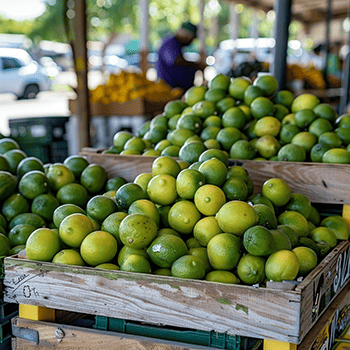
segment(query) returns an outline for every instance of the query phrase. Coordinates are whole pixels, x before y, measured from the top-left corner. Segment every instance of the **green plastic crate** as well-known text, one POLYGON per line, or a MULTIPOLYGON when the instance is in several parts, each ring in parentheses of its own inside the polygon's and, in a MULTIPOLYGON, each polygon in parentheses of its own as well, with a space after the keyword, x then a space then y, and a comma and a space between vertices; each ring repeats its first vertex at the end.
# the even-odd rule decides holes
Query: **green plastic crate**
POLYGON ((18 304, 4 302, 0 302, 0 324, 18 315, 18 304))
POLYGON ((0 343, 0 350, 10 350, 11 348, 11 337, 10 337, 2 343, 0 343))
POLYGON ((0 344, 4 343, 4 342, 10 338, 11 338, 11 320, 8 320, 3 323, 0 323, 0 344))
POLYGON ((13 137, 18 141, 20 145, 36 144, 37 145, 47 145, 54 141, 63 140, 66 134, 66 130, 65 125, 68 121, 70 117, 62 116, 54 116, 50 117, 37 117, 19 118, 9 119, 9 126, 12 138, 13 137))
POLYGON ((256 349, 261 345, 261 340, 229 335, 224 333, 220 333, 186 329, 166 327, 160 327, 133 322, 130 322, 125 320, 100 316, 95 316, 95 323, 94 328, 101 330, 118 332, 120 333, 136 335, 153 338, 180 342, 185 343, 210 347, 218 349, 235 350, 251 350, 256 349))

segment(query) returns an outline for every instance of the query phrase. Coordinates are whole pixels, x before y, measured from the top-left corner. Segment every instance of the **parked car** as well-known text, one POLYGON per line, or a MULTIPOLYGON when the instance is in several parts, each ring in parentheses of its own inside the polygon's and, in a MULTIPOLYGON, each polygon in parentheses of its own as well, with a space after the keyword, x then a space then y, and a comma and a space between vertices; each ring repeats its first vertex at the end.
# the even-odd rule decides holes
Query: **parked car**
POLYGON ((32 59, 28 52, 22 49, 6 48, 0 48, 0 93, 12 93, 16 95, 18 99, 26 99, 35 98, 40 91, 45 91, 50 90, 51 85, 51 81, 45 71, 45 68, 32 59))

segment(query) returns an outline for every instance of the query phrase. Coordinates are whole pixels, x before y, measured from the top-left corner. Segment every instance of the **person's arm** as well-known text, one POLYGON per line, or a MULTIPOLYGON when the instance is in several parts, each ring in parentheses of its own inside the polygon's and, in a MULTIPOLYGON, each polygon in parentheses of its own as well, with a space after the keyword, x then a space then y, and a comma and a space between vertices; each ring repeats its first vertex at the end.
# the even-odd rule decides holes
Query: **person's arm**
POLYGON ((206 64, 200 61, 196 62, 187 61, 182 55, 179 55, 175 58, 174 63, 176 65, 181 66, 192 67, 196 69, 197 70, 203 70, 206 66, 206 64))

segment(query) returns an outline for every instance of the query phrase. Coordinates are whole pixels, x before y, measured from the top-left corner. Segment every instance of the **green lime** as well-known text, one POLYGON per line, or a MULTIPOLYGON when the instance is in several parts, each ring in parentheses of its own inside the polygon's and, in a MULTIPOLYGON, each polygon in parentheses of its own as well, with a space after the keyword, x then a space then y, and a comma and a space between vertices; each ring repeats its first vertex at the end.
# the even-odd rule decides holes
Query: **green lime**
POLYGON ((263 282, 265 279, 265 259, 262 257, 249 254, 245 254, 245 255, 241 257, 237 266, 237 274, 241 281, 246 284, 251 285, 257 284, 263 282))

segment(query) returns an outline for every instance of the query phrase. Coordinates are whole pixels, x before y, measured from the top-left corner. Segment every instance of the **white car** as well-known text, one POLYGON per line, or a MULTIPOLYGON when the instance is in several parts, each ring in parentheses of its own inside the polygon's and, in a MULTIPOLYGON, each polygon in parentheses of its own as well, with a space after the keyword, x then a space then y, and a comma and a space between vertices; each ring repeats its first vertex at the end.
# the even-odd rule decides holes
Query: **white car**
POLYGON ((0 48, 0 93, 13 93, 20 99, 26 99, 35 98, 40 91, 49 91, 51 86, 51 81, 45 71, 45 68, 41 66, 35 61, 31 57, 28 52, 22 49, 8 48, 0 48))

